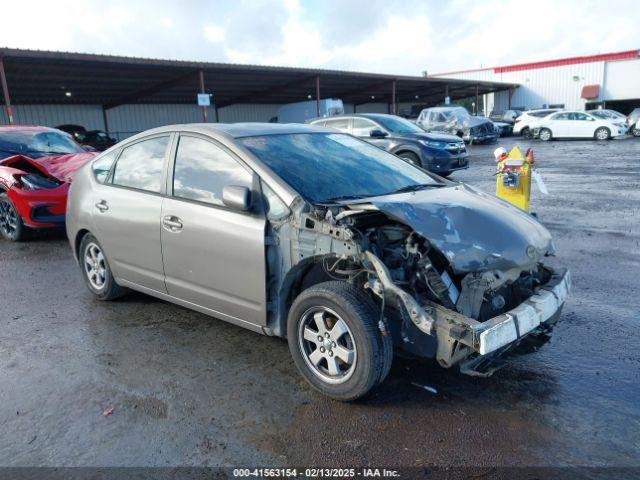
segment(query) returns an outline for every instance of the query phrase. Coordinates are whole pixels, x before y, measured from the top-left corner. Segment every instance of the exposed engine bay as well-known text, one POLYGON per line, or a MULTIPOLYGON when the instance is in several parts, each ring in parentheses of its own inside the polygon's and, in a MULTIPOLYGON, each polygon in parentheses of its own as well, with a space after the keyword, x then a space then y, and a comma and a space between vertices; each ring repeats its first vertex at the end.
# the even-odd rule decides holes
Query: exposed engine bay
MULTIPOLYGON (((555 271, 543 265, 542 258, 554 252, 552 242, 535 233, 536 238, 524 238, 525 245, 517 256, 489 250, 486 239, 479 238, 471 247, 448 217, 447 235, 428 237, 398 218, 394 211, 368 202, 364 204, 319 208, 309 212, 301 212, 291 234, 292 264, 307 262, 310 270, 321 268, 327 277, 347 281, 371 292, 381 308, 380 329, 384 334, 391 334, 395 345, 404 351, 421 357, 434 358, 444 367, 459 365, 464 374, 489 375, 498 367, 497 357, 524 341, 543 344, 556 321, 570 285, 568 273, 555 271), (468 250, 482 248, 487 260, 478 263, 479 253, 468 250)), ((463 219, 465 228, 474 216, 472 211, 463 219)), ((518 236, 505 228, 501 235, 518 236)), ((455 205, 446 208, 456 214, 455 205)), ((442 218, 443 207, 436 218, 442 218)))

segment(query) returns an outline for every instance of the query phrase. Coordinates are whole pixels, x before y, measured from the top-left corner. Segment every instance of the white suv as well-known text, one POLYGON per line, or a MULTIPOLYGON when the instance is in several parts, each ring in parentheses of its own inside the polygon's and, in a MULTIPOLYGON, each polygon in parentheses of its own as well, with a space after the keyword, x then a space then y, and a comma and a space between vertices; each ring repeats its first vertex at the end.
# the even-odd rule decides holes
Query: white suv
POLYGON ((561 110, 558 109, 539 109, 537 110, 532 110, 524 112, 514 120, 513 133, 515 135, 521 135, 526 138, 531 138, 533 129, 530 124, 535 123, 546 116, 561 110))

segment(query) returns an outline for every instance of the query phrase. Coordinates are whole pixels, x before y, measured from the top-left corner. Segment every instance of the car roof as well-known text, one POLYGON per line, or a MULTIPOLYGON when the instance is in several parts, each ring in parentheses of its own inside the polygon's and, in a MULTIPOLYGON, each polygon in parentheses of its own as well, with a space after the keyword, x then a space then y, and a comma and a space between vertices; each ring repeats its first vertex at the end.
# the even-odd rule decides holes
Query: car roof
POLYGON ((46 127, 42 126, 24 125, 2 125, 0 128, 0 132, 13 132, 17 131, 32 132, 61 132, 54 128, 46 127))
POLYGON ((233 138, 238 138, 254 136, 305 133, 335 133, 335 130, 325 128, 313 125, 292 123, 288 124, 264 123, 234 123, 228 124, 220 123, 192 124, 168 126, 167 130, 174 130, 178 131, 195 127, 202 129, 223 133, 233 138))
POLYGON ((334 115, 327 117, 321 117, 315 118, 308 120, 309 123, 314 125, 318 122, 325 121, 342 118, 364 118, 368 119, 375 120, 386 118, 404 118, 397 115, 390 114, 374 113, 355 113, 351 114, 344 114, 334 115))

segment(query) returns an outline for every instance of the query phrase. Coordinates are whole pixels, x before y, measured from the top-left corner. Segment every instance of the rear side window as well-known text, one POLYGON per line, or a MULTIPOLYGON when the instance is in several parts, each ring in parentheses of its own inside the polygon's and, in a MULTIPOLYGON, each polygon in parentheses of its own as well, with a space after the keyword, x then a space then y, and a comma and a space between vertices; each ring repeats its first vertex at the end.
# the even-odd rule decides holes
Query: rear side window
POLYGON ((169 142, 169 136, 165 137, 158 137, 142 141, 128 147, 124 148, 116 165, 114 171, 112 183, 116 185, 123 186, 156 193, 162 192, 162 174, 164 166, 164 161, 166 149, 169 142))
POLYGON ((328 120, 326 121, 325 126, 328 127, 338 130, 345 133, 350 133, 348 132, 349 128, 349 119, 347 118, 340 118, 342 119, 338 119, 328 120))
POLYGON ((244 168, 225 150, 209 141, 195 137, 181 136, 179 141, 174 168, 173 189, 173 196, 217 205, 223 205, 222 194, 225 186, 242 186, 252 188, 252 174, 244 168))
POLYGON ((381 130, 381 127, 377 126, 374 122, 361 118, 353 118, 353 135, 355 136, 366 137, 370 136, 371 131, 376 129, 381 130))
POLYGON ((92 167, 93 173, 96 180, 100 183, 104 183, 114 162, 116 159, 120 150, 116 150, 103 155, 95 161, 93 162, 92 167))

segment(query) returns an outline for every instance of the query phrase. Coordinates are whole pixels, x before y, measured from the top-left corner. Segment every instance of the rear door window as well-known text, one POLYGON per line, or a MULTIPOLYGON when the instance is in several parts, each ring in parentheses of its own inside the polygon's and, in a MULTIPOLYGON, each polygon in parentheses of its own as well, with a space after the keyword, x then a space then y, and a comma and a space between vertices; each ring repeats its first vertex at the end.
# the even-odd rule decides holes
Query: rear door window
POLYGON ((223 205, 222 197, 224 186, 243 186, 251 189, 253 176, 250 172, 237 162, 233 156, 221 147, 205 139, 184 135, 180 137, 175 160, 173 182, 173 196, 180 198, 221 206, 223 205))
POLYGON ((112 184, 132 188, 155 193, 162 193, 162 182, 166 150, 169 143, 170 136, 163 136, 141 141, 123 149, 114 170, 112 184))
POLYGON ((100 183, 104 183, 106 180, 113 164, 121 150, 118 149, 103 155, 95 161, 93 162, 92 167, 93 173, 96 180, 100 183))

